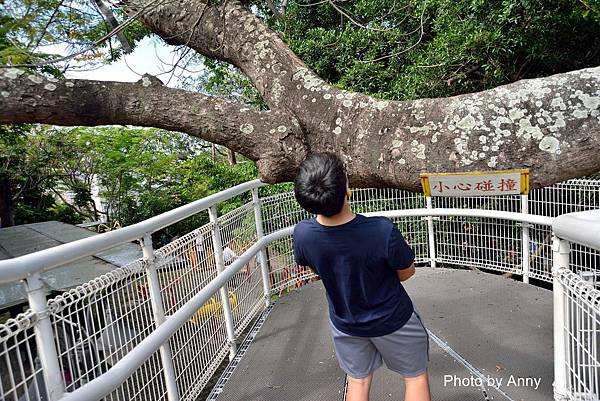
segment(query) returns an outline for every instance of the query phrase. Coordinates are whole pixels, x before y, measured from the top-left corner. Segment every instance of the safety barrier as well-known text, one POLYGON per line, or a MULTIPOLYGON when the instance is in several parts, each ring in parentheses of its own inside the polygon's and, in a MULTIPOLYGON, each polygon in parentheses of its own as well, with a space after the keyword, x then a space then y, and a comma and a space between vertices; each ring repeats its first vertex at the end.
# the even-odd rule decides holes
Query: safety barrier
MULTIPOLYGON (((312 278, 311 272, 294 265, 291 245, 291 226, 308 215, 299 208, 290 192, 261 198, 259 192, 263 184, 257 179, 129 227, 0 263, 0 282, 23 280, 28 295, 30 310, 0 325, 0 400, 195 400, 228 354, 231 357, 235 354, 237 340, 274 296, 282 296, 288 289, 303 285, 312 278), (40 272, 120 244, 139 239, 144 257, 46 302, 40 272), (151 234, 169 225, 208 209, 209 223, 154 251, 151 234), (237 209, 218 217, 217 204, 234 196, 245 196, 249 201, 237 209)), ((570 244, 566 262, 563 242, 552 235, 552 218, 563 213, 600 208, 600 184, 594 181, 576 180, 535 191, 530 196, 486 197, 486 198, 426 198, 421 195, 395 189, 366 189, 353 191, 352 202, 355 212, 388 216, 398 225, 417 254, 417 263, 471 266, 522 276, 524 281, 533 279, 554 283, 556 304, 562 306, 554 320, 564 328, 554 336, 562 339, 562 347, 555 345, 556 394, 566 399, 598 399, 600 366, 598 362, 598 331, 600 330, 596 277, 599 251, 580 243, 570 244), (552 243, 562 242, 553 257, 552 243), (561 248, 562 259, 555 260, 561 248)))

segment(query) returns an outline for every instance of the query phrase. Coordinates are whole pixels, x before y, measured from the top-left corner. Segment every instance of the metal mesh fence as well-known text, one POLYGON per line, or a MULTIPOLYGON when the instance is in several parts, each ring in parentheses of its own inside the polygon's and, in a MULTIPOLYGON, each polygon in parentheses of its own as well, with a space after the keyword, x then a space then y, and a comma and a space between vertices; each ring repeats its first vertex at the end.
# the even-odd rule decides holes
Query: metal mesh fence
POLYGON ((600 180, 574 179, 548 187, 532 190, 529 195, 529 212, 532 214, 554 217, 563 214, 576 212, 585 210, 596 209, 600 207, 600 180))
MULTIPOLYGON (((227 344, 223 318, 220 313, 220 301, 217 294, 199 309, 189 322, 180 328, 171 339, 170 343, 176 377, 177 386, 182 399, 191 399, 203 387, 218 365, 212 367, 211 363, 215 357, 222 359, 227 354, 227 344)), ((201 289, 216 277, 217 272, 211 238, 211 225, 206 225, 175 240, 156 251, 157 271, 161 288, 163 305, 166 315, 172 314, 195 295, 201 289)))
POLYGON ((266 251, 269 264, 271 293, 278 296, 282 296, 292 289, 301 287, 317 276, 308 268, 296 265, 293 254, 292 237, 290 236, 274 241, 268 246, 266 251))
MULTIPOLYGON (((179 329, 171 340, 171 345, 178 388, 182 399, 194 399, 202 390, 228 353, 229 347, 223 316, 222 301, 219 294, 215 295, 201 307, 187 324, 179 329)), ((209 223, 167 244, 156 252, 158 273, 161 284, 162 298, 165 310, 167 315, 176 311, 217 275, 217 269, 212 235, 213 225, 209 223)), ((236 336, 241 334, 262 309, 264 303, 259 266, 254 258, 228 282, 227 289, 236 336)), ((218 223, 224 261, 226 267, 248 249, 257 239, 253 203, 248 203, 218 218, 218 223)))
MULTIPOLYGON (((138 260, 48 301, 48 305, 66 391, 77 389, 105 372, 155 329, 155 325, 145 260, 138 260)), ((551 282, 552 253, 550 227, 528 226, 529 243, 523 247, 523 225, 505 220, 486 218, 444 217, 433 219, 436 260, 447 265, 476 267, 519 274, 523 272, 523 252, 527 252, 529 260, 529 277, 551 282)), ((189 321, 181 327, 169 341, 179 394, 183 400, 195 400, 228 354, 230 349, 223 313, 223 301, 217 293, 203 305, 189 321)), ((572 244, 571 267, 573 276, 569 276, 569 333, 573 350, 571 354, 572 387, 576 393, 587 394, 598 390, 598 304, 590 301, 588 289, 598 285, 599 252, 572 244), (585 288, 575 284, 574 277, 587 284, 585 288)), ((171 242, 154 253, 163 307, 168 318, 218 275, 212 233, 216 227, 209 223, 171 242)), ((29 312, 0 325, 0 401, 44 400, 46 392, 36 348, 33 327, 36 316, 29 312)), ((548 216, 600 207, 600 181, 573 180, 551 187, 532 191, 527 205, 530 213, 548 216)), ((239 336, 263 310, 264 299, 260 267, 255 256, 228 282, 226 291, 231 307, 235 336, 239 336)), ((271 295, 280 296, 313 280, 315 276, 310 269, 298 267, 294 262, 291 236, 273 242, 266 248, 271 295)), ((253 203, 248 203, 217 218, 226 267, 258 240, 253 203)), ((166 387, 160 355, 157 351, 124 384, 107 396, 106 400, 166 400, 166 387)), ((356 213, 425 208, 426 200, 423 195, 395 189, 359 189, 352 192, 351 205, 356 213)), ((311 216, 296 203, 292 192, 273 195, 261 199, 261 214, 265 234, 272 233, 311 216)), ((522 212, 523 204, 520 196, 476 198, 432 198, 433 208, 462 208, 522 212)), ((427 220, 419 217, 393 219, 416 254, 416 262, 426 263, 430 261, 427 220)))
POLYGON ((117 400, 166 400, 167 396, 162 364, 158 350, 147 360, 122 384, 115 390, 106 396, 104 400, 110 401, 117 400))
POLYGON ((46 399, 46 391, 43 378, 43 373, 38 359, 33 329, 33 324, 36 319, 35 313, 30 311, 19 315, 14 319, 7 320, 4 324, 0 324, 0 401, 37 401, 46 399))
POLYGON ((171 314, 188 301, 198 291, 214 278, 217 273, 211 237, 211 225, 206 225, 174 240, 156 251, 157 272, 159 277, 163 304, 166 315, 171 314))
MULTIPOLYGON (((228 290, 236 335, 240 334, 262 309, 264 302, 260 268, 256 256, 239 272, 228 283, 228 290)), ((241 254, 257 241, 256 223, 253 204, 249 203, 219 218, 219 223, 221 230, 221 236, 224 252, 225 266, 229 265, 241 254)))
MULTIPOLYGON (((223 319, 219 312, 220 301, 217 295, 201 307, 191 319, 175 333, 170 342, 177 386, 182 399, 192 398, 205 384, 216 367, 210 364, 215 356, 222 359, 227 353, 227 345, 223 319)), ((174 240, 156 251, 157 271, 160 283, 163 305, 166 315, 172 314, 193 297, 193 295, 215 278, 217 273, 211 238, 211 225, 206 225, 174 240)))
POLYGON ((475 267, 484 268, 506 272, 521 273, 520 266, 521 257, 520 238, 520 229, 512 223, 497 219, 486 219, 445 217, 436 222, 435 227, 436 258, 439 262, 466 267, 475 267))
MULTIPOLYGON (((124 267, 109 273, 61 295, 49 301, 49 305, 61 370, 63 374, 66 391, 72 391, 105 372, 155 329, 153 315, 143 260, 138 260, 124 267)), ((129 380, 108 396, 106 400, 164 399, 164 384, 162 380, 162 367, 158 358, 154 357, 148 360, 129 380)))
MULTIPOLYGON (((528 227, 528 244, 523 246, 523 224, 504 220, 453 216, 434 218, 433 226, 436 261, 448 265, 460 267, 468 266, 516 274, 523 274, 523 251, 527 252, 529 260, 529 277, 548 282, 552 281, 551 229, 540 225, 528 227)), ((462 198, 432 197, 432 208, 450 208, 496 210, 512 212, 527 212, 531 214, 554 217, 564 213, 600 208, 600 181, 576 179, 545 188, 531 190, 525 205, 519 195, 462 198)), ((360 213, 390 210, 400 210, 426 207, 425 197, 421 194, 391 188, 355 189, 350 200, 353 211, 360 213)), ((292 193, 283 193, 264 198, 261 205, 266 234, 296 223, 311 216, 297 204, 292 193)), ((415 252, 417 264, 430 261, 427 237, 427 222, 421 218, 393 219, 415 252)), ((578 270, 595 281, 598 262, 589 255, 580 254, 576 246, 572 252, 573 258, 582 261, 578 270)), ((288 267, 277 274, 292 275, 294 267, 288 267)))
MULTIPOLYGON (((529 213, 551 217, 555 217, 563 214, 595 209, 600 209, 600 180, 574 179, 548 187, 533 190, 529 195, 529 213)), ((551 269, 552 265, 551 238, 551 230, 546 227, 535 227, 530 229, 531 237, 530 242, 531 258, 531 277, 540 279, 548 282, 552 281, 551 269)), ((600 265, 599 253, 576 244, 572 244, 571 253, 571 270, 578 274, 584 279, 598 286, 598 269, 600 265)))
POLYGON ((265 234, 269 234, 284 228, 295 224, 304 219, 312 217, 312 215, 302 209, 296 201, 293 193, 281 193, 261 199, 261 212, 265 234))
MULTIPOLYGON (((434 219, 434 233, 436 248, 436 260, 442 263, 450 265, 483 268, 505 272, 521 273, 521 228, 513 222, 504 220, 484 218, 450 216, 434 219)), ((436 197, 432 198, 432 208, 450 208, 496 210, 501 210, 511 212, 521 212, 520 196, 491 196, 484 197, 446 198, 436 197)))
POLYGON ((559 274, 558 279, 565 292, 564 313, 565 313, 564 330, 566 338, 566 356, 567 388, 569 400, 586 401, 598 400, 600 393, 600 292, 590 284, 574 273, 565 269, 559 274))
POLYGON ((571 270, 576 273, 585 281, 589 283, 597 289, 600 289, 600 251, 586 247, 580 244, 571 244, 571 270))
POLYGON ((529 234, 530 238, 528 248, 530 264, 530 270, 529 275, 533 278, 548 282, 552 282, 552 276, 551 272, 552 268, 552 231, 550 227, 542 226, 533 226, 529 228, 529 234))

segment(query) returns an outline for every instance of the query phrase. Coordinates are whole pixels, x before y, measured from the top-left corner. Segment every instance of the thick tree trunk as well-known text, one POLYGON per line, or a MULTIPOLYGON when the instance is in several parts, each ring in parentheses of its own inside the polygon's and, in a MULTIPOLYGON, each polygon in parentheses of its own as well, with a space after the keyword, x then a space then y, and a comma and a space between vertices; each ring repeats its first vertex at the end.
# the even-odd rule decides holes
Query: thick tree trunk
POLYGON ((12 188, 10 180, 6 178, 2 178, 0 181, 0 228, 10 227, 14 225, 14 204, 13 197, 12 188))
MULTIPOLYGON (((159 127, 186 132, 223 145, 258 162, 263 180, 271 182, 291 179, 300 161, 310 152, 333 151, 344 157, 352 186, 390 186, 419 190, 419 172, 479 171, 529 167, 533 186, 542 186, 600 170, 600 157, 596 154, 600 141, 600 68, 591 68, 539 79, 521 81, 491 90, 447 98, 392 102, 338 89, 325 82, 308 69, 274 32, 270 30, 239 1, 229 0, 219 5, 205 4, 197 0, 172 0, 139 17, 149 28, 172 44, 187 45, 200 53, 234 64, 250 78, 270 108, 270 112, 256 112, 243 106, 206 96, 165 88, 147 77, 136 85, 86 81, 63 81, 52 83, 33 76, 20 76, 13 70, 6 71, 0 78, 0 122, 44 122, 69 125, 128 124, 159 127)), ((127 2, 128 11, 135 12, 136 3, 127 2)))

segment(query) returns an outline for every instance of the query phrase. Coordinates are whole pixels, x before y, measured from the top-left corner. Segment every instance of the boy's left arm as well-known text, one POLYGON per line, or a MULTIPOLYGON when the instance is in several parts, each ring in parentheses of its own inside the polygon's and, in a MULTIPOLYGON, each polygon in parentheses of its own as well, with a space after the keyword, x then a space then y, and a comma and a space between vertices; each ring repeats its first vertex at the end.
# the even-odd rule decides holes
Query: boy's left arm
POLYGON ((400 232, 395 225, 393 225, 388 243, 388 260, 389 266, 395 270, 399 280, 404 282, 414 275, 415 271, 414 261, 415 257, 415 253, 414 252, 407 243, 400 232))
POLYGON ((320 278, 314 268, 310 264, 304 254, 303 249, 301 245, 301 240, 294 237, 293 240, 293 245, 294 259, 296 264, 297 264, 301 271, 309 268, 311 272, 316 275, 316 279, 319 280, 320 278))

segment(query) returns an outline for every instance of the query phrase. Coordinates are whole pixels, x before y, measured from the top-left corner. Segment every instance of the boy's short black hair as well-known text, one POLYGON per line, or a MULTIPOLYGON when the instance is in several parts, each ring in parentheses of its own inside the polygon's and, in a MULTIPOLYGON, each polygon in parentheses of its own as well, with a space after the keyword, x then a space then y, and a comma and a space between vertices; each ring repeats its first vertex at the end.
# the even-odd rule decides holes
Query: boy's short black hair
POLYGON ((320 214, 326 216, 333 216, 341 211, 346 197, 347 180, 344 165, 338 156, 332 153, 325 152, 323 153, 314 153, 308 156, 300 165, 294 182, 294 191, 296 199, 301 206, 309 212, 315 214, 320 214))

